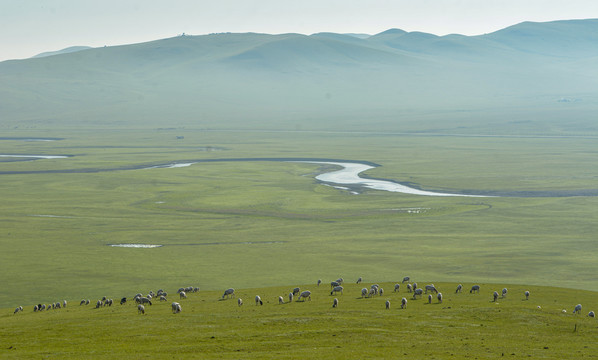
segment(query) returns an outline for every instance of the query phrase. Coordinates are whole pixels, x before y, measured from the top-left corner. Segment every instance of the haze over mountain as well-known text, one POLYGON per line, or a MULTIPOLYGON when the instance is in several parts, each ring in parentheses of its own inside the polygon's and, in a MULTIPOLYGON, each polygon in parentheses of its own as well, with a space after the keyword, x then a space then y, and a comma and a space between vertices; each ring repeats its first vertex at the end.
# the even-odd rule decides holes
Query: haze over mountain
POLYGON ((88 49, 31 59, 0 62, 0 128, 57 127, 179 127, 237 129, 392 131, 546 134, 598 134, 595 116, 598 105, 598 19, 534 23, 526 22, 489 34, 478 36, 449 35, 440 37, 430 34, 393 29, 368 37, 332 33, 271 35, 248 33, 227 33, 198 36, 184 36, 131 45, 88 49))

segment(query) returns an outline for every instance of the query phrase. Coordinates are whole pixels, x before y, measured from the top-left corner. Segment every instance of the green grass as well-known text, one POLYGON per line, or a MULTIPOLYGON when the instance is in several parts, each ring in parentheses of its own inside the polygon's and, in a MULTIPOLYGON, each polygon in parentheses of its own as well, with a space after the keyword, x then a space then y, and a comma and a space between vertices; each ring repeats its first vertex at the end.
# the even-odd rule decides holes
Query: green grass
POLYGON ((237 289, 237 297, 244 299, 244 305, 238 308, 236 299, 221 300, 222 291, 201 291, 181 300, 171 288, 168 302, 146 306, 146 315, 138 315, 135 303, 95 309, 92 305, 78 306, 80 297, 70 299, 67 308, 34 313, 30 305, 22 313, 12 314, 12 309, 3 309, 0 318, 0 358, 46 358, 50 359, 146 357, 237 358, 360 358, 369 357, 392 359, 404 357, 417 358, 534 358, 555 359, 593 357, 598 347, 594 341, 598 333, 598 321, 586 316, 596 298, 595 292, 549 287, 494 284, 481 284, 481 294, 468 294, 469 284, 465 284, 464 293, 454 294, 456 283, 435 283, 445 297, 441 305, 435 298, 429 305, 426 298, 414 300, 403 285, 398 293, 392 291, 394 282, 380 283, 385 295, 367 299, 360 298, 360 289, 371 284, 371 280, 358 285, 346 277, 345 292, 331 297, 326 281, 319 288, 314 284, 300 286, 312 291, 312 301, 288 303, 287 294, 295 285, 263 288, 237 289), (508 285, 509 293, 494 304, 492 300, 492 291, 499 290, 508 285), (181 302, 182 314, 172 314, 170 308, 171 301, 181 302), (584 306, 581 315, 572 315, 572 309, 578 302, 584 306), (264 301, 264 306, 256 306, 253 299, 259 294, 264 301), (407 309, 399 309, 402 296, 408 298, 407 309), (331 308, 333 297, 339 298, 339 308, 331 308), (524 290, 531 290, 530 299, 526 301, 523 295, 524 290), (285 304, 279 306, 277 296, 284 296, 285 304), (387 311, 384 304, 387 299, 391 302, 391 309, 387 311))
MULTIPOLYGON (((228 287, 267 287, 340 274, 351 278, 366 274, 382 281, 392 281, 398 272, 409 272, 419 278, 432 278, 442 281, 475 281, 598 289, 595 235, 598 214, 597 197, 495 198, 439 198, 371 191, 355 195, 316 183, 313 177, 320 169, 316 164, 269 162, 213 162, 176 169, 129 170, 92 173, 20 174, 0 175, 0 228, 0 268, 4 291, 0 293, 0 307, 47 302, 56 297, 100 296, 107 292, 126 292, 132 289, 197 282, 205 291, 228 287), (129 242, 165 245, 155 249, 118 249, 106 245, 129 242), (407 208, 424 208, 421 213, 408 213, 407 208)), ((0 153, 72 154, 74 158, 1 163, 2 171, 26 171, 60 169, 108 169, 183 160, 255 157, 322 157, 373 161, 384 166, 366 172, 368 176, 413 182, 425 189, 526 191, 595 189, 598 158, 591 139, 553 138, 414 137, 397 135, 253 132, 208 132, 197 130, 121 130, 107 131, 32 131, 16 130, 7 135, 26 137, 54 136, 66 139, 48 143, 0 140, 0 153)))

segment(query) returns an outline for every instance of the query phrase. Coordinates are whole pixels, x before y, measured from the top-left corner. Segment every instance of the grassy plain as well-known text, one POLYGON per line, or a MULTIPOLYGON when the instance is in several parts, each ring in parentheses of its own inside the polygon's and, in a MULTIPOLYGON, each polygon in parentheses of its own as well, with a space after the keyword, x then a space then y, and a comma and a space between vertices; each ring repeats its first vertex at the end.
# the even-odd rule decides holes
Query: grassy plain
POLYGON ((107 293, 128 294, 157 286, 177 287, 181 284, 195 284, 206 290, 274 286, 333 278, 365 276, 383 281, 394 281, 404 274, 439 281, 486 282, 549 285, 596 290, 598 286, 595 237, 598 220, 598 198, 585 196, 555 197, 437 198, 367 190, 357 196, 319 184, 312 177, 322 169, 316 164, 273 162, 224 162, 200 163, 184 168, 94 172, 100 170, 189 160, 255 157, 312 157, 370 161, 383 165, 366 173, 370 176, 412 183, 431 190, 513 191, 594 189, 598 171, 594 137, 552 137, 416 136, 402 134, 259 131, 210 131, 182 129, 162 130, 129 129, 86 131, 63 131, 15 130, 5 135, 16 137, 60 137, 64 140, 50 142, 0 141, 0 153, 55 154, 75 155, 67 159, 1 163, 2 171, 24 171, 82 169, 91 172, 0 174, 0 207, 0 265, 4 291, 0 293, 0 308, 31 304, 59 298, 100 297, 107 293), (145 243, 165 245, 154 249, 125 249, 106 246, 119 243, 145 243))
POLYGON ((172 288, 169 301, 146 306, 146 315, 138 315, 135 303, 94 309, 94 305, 80 306, 74 298, 65 309, 34 313, 31 306, 16 314, 6 311, 0 314, 0 357, 7 359, 36 358, 52 359, 145 357, 192 358, 289 358, 374 358, 381 359, 412 358, 557 359, 594 357, 598 348, 595 339, 598 334, 597 320, 587 316, 591 303, 595 304, 596 292, 549 287, 508 285, 508 296, 492 303, 492 291, 500 291, 505 284, 481 284, 481 294, 468 294, 469 283, 462 294, 454 294, 456 283, 435 283, 445 296, 441 304, 435 298, 429 305, 426 298, 414 300, 403 286, 398 293, 392 291, 394 283, 379 283, 386 290, 383 296, 360 298, 360 288, 375 282, 366 278, 364 284, 356 285, 353 278, 346 281, 344 294, 331 295, 328 284, 300 286, 312 291, 312 301, 288 303, 287 295, 295 285, 274 287, 237 289, 237 297, 244 299, 244 305, 238 308, 236 299, 221 300, 222 291, 200 291, 180 300, 172 288), (179 301, 182 307, 181 314, 171 314, 170 301, 179 301), (585 305, 580 315, 571 314, 577 301, 585 305), (259 294, 264 301, 264 306, 256 306, 253 300, 259 294), (402 296, 408 298, 407 309, 399 309, 402 296), (333 297, 339 298, 339 308, 331 308, 333 297), (530 289, 530 299, 526 301, 522 293, 530 289), (278 305, 278 296, 284 296, 285 304, 278 305), (386 299, 392 304, 390 310, 385 310, 386 299))

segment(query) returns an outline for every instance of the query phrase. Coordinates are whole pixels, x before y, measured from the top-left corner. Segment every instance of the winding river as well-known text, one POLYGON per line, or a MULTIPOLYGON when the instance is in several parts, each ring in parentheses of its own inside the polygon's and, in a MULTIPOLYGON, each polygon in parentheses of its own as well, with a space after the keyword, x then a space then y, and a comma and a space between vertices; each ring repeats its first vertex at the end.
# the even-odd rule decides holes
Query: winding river
MULTIPOLYGON (((315 176, 316 180, 324 184, 340 189, 350 190, 358 194, 358 188, 365 188, 377 190, 425 196, 454 197, 562 197, 585 196, 598 196, 598 188, 586 189, 558 190, 533 190, 515 191, 487 190, 483 191, 467 190, 460 190, 456 192, 429 191, 419 189, 391 180, 369 178, 359 176, 363 172, 381 165, 366 161, 347 161, 338 159, 288 158, 217 158, 207 159, 181 160, 167 163, 130 165, 122 167, 110 168, 84 168, 33 170, 0 171, 0 175, 19 174, 72 173, 94 173, 114 171, 144 170, 188 167, 198 163, 223 162, 258 162, 262 161, 277 162, 298 162, 338 166, 342 169, 326 172, 315 176)), ((72 155, 0 155, 2 157, 22 158, 20 161, 50 159, 59 159, 72 157, 72 155)))
POLYGON ((343 185, 358 185, 367 188, 378 190, 416 195, 429 196, 450 196, 473 197, 488 197, 483 195, 471 195, 447 193, 443 193, 421 190, 409 187, 395 182, 384 180, 362 178, 358 175, 367 170, 375 168, 374 166, 358 163, 332 162, 306 161, 306 163, 327 164, 340 166, 342 169, 317 175, 316 179, 324 183, 338 184, 343 185))

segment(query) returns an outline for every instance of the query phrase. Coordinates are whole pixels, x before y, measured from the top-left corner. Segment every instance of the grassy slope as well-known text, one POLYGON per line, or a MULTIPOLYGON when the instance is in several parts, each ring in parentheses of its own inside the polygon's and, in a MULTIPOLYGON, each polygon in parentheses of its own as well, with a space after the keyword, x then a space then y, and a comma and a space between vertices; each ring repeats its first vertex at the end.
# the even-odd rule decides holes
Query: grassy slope
POLYGON ((586 316, 597 293, 549 287, 526 287, 510 285, 507 297, 492 304, 492 290, 500 291, 502 284, 481 284, 481 294, 469 294, 466 288, 463 294, 454 294, 455 283, 435 283, 444 295, 444 303, 427 304, 427 299, 415 300, 403 288, 397 293, 392 292, 393 283, 380 283, 386 291, 383 297, 362 300, 359 295, 362 286, 369 286, 369 282, 363 285, 345 284, 344 295, 329 296, 329 285, 305 285, 300 288, 312 290, 312 302, 279 305, 277 298, 282 295, 287 303, 287 293, 293 286, 266 288, 238 289, 237 294, 246 303, 240 308, 235 299, 219 301, 222 291, 202 291, 180 301, 174 292, 168 297, 182 304, 182 313, 174 315, 170 310, 170 301, 147 306, 146 315, 138 315, 135 304, 94 309, 93 305, 78 306, 79 298, 72 299, 66 309, 35 313, 27 306, 24 312, 13 315, 11 309, 4 309, 0 318, 0 358, 110 358, 158 356, 204 358, 358 358, 369 357, 393 359, 402 356, 444 358, 521 358, 526 357, 552 359, 592 357, 598 348, 594 340, 598 333, 597 320, 586 316), (579 302, 584 306, 581 315, 572 315, 573 306, 579 302), (264 301, 264 306, 254 306, 253 297, 259 294, 264 301), (401 296, 409 299, 407 309, 400 309, 401 296), (340 306, 335 309, 331 307, 333 297, 338 297, 340 306), (526 301, 522 293, 527 289, 531 291, 530 300, 526 301), (384 301, 391 301, 391 310, 385 310, 384 301))

